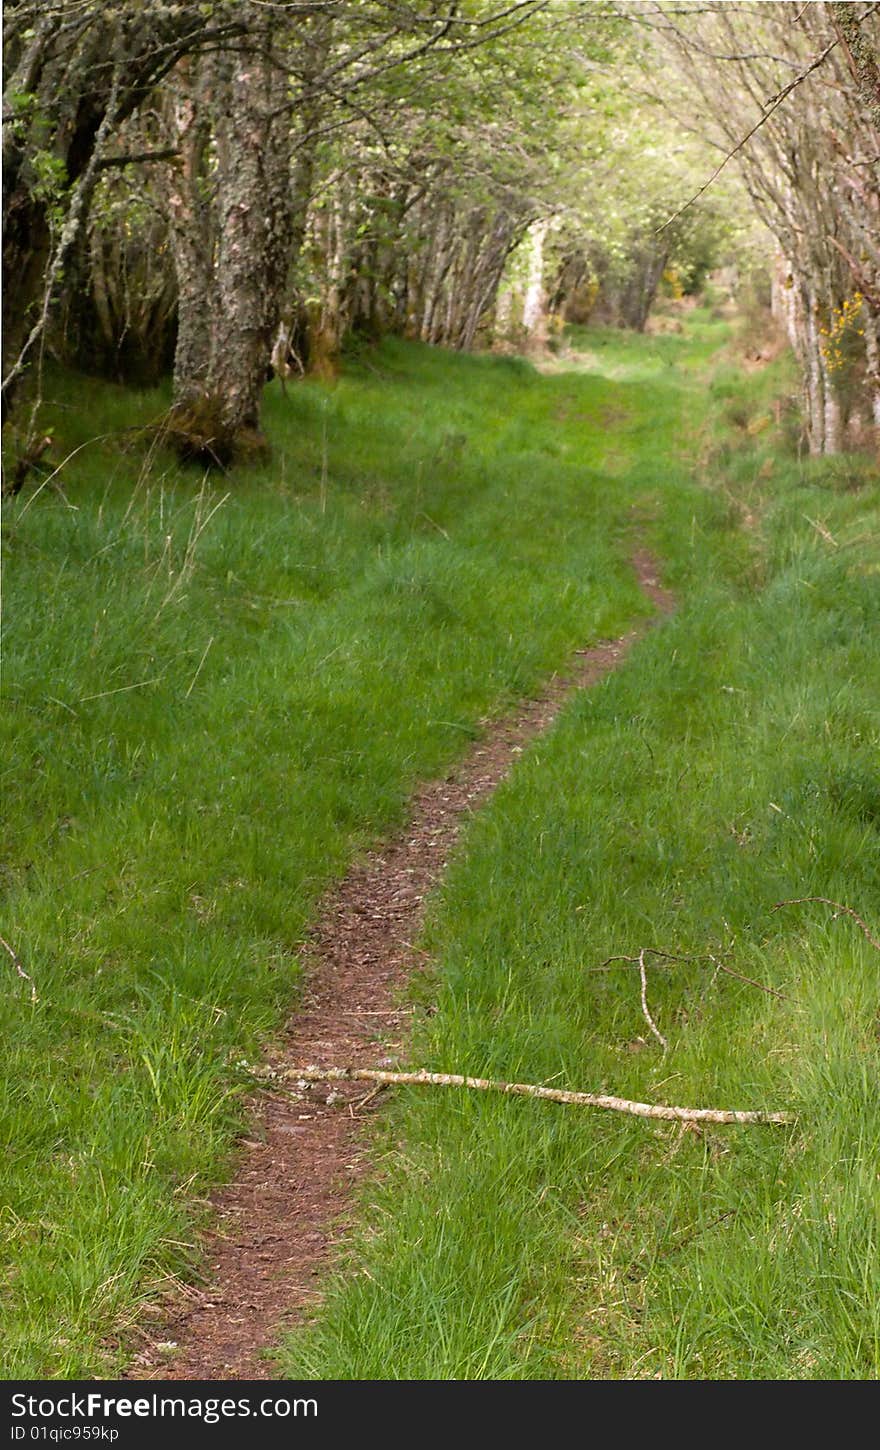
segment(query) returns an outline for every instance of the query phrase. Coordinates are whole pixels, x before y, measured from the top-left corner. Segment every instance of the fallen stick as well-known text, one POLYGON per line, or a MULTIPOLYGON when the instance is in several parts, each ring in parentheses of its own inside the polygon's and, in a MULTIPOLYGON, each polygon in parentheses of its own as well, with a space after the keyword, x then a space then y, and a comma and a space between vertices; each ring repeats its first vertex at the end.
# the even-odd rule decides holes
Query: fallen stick
POLYGON ((243 1070, 267 1087, 295 1091, 286 1084, 300 1082, 370 1081, 381 1085, 401 1085, 455 1087, 542 1099, 564 1104, 612 1110, 642 1118, 684 1122, 705 1122, 721 1124, 789 1124, 795 1121, 795 1114, 783 1112, 753 1111, 694 1108, 637 1102, 610 1095, 589 1093, 451 1074, 432 1073, 422 1070, 411 1072, 396 1072, 374 1069, 307 1066, 280 1070, 271 1068, 255 1069, 241 1063, 243 1070))
POLYGON ((647 1002, 647 978, 645 962, 645 949, 639 952, 638 961, 641 985, 641 1003, 643 1015, 652 1033, 661 1044, 665 1052, 669 1047, 668 1040, 659 1030, 649 1010, 647 1002))
POLYGON ((872 947, 880 952, 880 940, 874 937, 866 922, 851 907, 820 896, 805 896, 807 897, 787 899, 778 902, 771 908, 774 912, 786 906, 811 902, 821 903, 834 909, 834 916, 843 913, 855 920, 872 947))
POLYGON ((33 979, 24 970, 17 953, 11 945, 0 935, 0 944, 8 953, 12 960, 13 967, 17 975, 30 984, 31 992, 31 1002, 35 1004, 39 1001, 33 979))
MULTIPOLYGON (((595 967, 586 969, 591 972, 604 971, 617 962, 637 964, 643 967, 644 956, 649 955, 662 958, 666 961, 689 962, 711 961, 718 970, 781 1000, 793 1002, 792 998, 776 989, 749 977, 731 968, 711 953, 695 955, 671 953, 661 949, 649 947, 641 949, 639 956, 617 955, 609 957, 595 967)), ((777 903, 783 905, 789 903, 777 903)))
POLYGON ((762 983, 731 968, 710 954, 710 958, 720 971, 752 986, 767 994, 784 1001, 793 1003, 794 999, 775 988, 762 983))

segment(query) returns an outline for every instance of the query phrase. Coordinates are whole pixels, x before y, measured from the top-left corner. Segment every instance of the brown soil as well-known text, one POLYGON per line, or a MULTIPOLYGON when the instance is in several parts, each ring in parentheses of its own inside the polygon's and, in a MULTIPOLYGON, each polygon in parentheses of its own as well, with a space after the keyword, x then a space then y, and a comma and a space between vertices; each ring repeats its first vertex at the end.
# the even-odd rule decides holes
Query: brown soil
MULTIPOLYGON (((237 1176, 212 1198, 217 1220, 205 1246, 211 1280, 204 1289, 182 1289, 129 1367, 130 1376, 171 1380, 269 1379, 274 1371, 263 1352, 314 1308, 333 1247, 343 1235, 353 1186, 369 1162, 363 1123, 373 1109, 364 1100, 363 1084, 317 1085, 300 1099, 264 1094, 252 1103, 251 1128, 237 1176)), ((511 716, 488 725, 486 733, 446 779, 420 787, 413 800, 409 825, 401 836, 372 852, 329 894, 305 950, 306 990, 275 1057, 275 1066, 382 1064, 402 1050, 408 1009, 400 1004, 401 990, 418 964, 417 938, 422 925, 425 897, 441 874, 466 818, 490 796, 526 745, 549 727, 572 692, 591 686, 619 663, 642 632, 638 630, 578 652, 565 676, 555 676, 539 698, 523 702, 511 716)), ((642 589, 662 614, 673 609, 672 597, 659 585, 652 556, 640 549, 632 559, 642 589)))

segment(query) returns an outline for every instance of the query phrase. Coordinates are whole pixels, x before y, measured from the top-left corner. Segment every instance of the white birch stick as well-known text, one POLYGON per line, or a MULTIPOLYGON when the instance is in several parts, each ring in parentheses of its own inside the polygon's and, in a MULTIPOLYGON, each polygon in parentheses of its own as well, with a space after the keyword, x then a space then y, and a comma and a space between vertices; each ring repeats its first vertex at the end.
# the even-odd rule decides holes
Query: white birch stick
POLYGON ((289 1084, 346 1081, 366 1081, 384 1085, 455 1087, 529 1097, 565 1104, 611 1110, 642 1118, 684 1122, 726 1124, 789 1124, 795 1121, 795 1114, 777 1111, 694 1108, 637 1102, 611 1095, 590 1093, 452 1074, 432 1073, 424 1070, 397 1072, 367 1068, 306 1066, 302 1068, 254 1069, 242 1064, 249 1075, 267 1086, 290 1090, 289 1084))

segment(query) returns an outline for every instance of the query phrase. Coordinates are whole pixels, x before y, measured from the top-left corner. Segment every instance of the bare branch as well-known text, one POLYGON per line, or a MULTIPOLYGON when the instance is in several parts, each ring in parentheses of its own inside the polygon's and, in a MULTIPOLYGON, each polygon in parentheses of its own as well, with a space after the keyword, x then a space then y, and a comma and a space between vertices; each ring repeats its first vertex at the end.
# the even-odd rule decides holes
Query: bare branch
POLYGON ((96 162, 96 169, 100 170, 117 167, 123 167, 133 164, 142 164, 173 159, 179 155, 179 149, 175 147, 168 147, 161 150, 157 150, 100 157, 96 162))
POLYGON ((824 904, 834 909, 835 915, 843 913, 854 919, 873 948, 880 951, 880 941, 875 938, 865 921, 851 908, 845 905, 820 896, 807 896, 802 898, 795 898, 783 900, 775 904, 772 910, 776 911, 785 906, 814 902, 824 904))
POLYGON ((12 960, 13 966, 18 976, 31 984, 31 1002, 35 1004, 39 1001, 33 980, 23 968, 17 953, 9 943, 0 935, 0 943, 10 956, 12 960))
POLYGON ((784 1001, 793 1002, 793 999, 780 991, 733 969, 712 953, 694 955, 679 953, 673 953, 660 949, 650 947, 641 949, 639 956, 619 955, 608 957, 590 971, 600 971, 617 962, 624 962, 630 964, 640 964, 645 955, 652 955, 668 961, 691 963, 709 961, 720 971, 736 979, 753 986, 759 990, 784 1001))
MULTIPOLYGON (((839 34, 775 95, 766 102, 761 116, 736 145, 727 153, 708 179, 685 203, 656 230, 655 235, 659 235, 669 227, 705 193, 732 159, 739 153, 793 91, 799 86, 819 67, 823 64, 840 43, 841 38, 839 34)), ((878 8, 872 4, 860 20, 865 18, 878 8)))
POLYGON ((611 1110, 646 1119, 685 1122, 704 1122, 722 1124, 790 1124, 796 1121, 795 1115, 787 1112, 693 1108, 643 1103, 605 1094, 596 1094, 452 1074, 433 1073, 422 1070, 411 1072, 394 1072, 365 1068, 308 1066, 281 1070, 252 1068, 241 1063, 242 1070, 269 1090, 296 1091, 296 1083, 366 1081, 384 1085, 455 1087, 528 1097, 563 1104, 611 1110))
POLYGON ((120 87, 120 73, 117 65, 108 103, 97 132, 91 157, 71 193, 66 218, 45 279, 41 310, 13 365, 2 382, 0 392, 5 393, 24 369, 34 345, 44 334, 49 317, 55 286, 87 210, 95 182, 97 167, 105 145, 117 124, 120 87))
POLYGON ((645 963, 646 950, 642 949, 639 953, 638 959, 641 987, 641 1003, 643 1015, 652 1033, 661 1044, 664 1050, 668 1050, 669 1045, 667 1040, 659 1030, 648 1008, 647 1001, 647 977, 645 963))

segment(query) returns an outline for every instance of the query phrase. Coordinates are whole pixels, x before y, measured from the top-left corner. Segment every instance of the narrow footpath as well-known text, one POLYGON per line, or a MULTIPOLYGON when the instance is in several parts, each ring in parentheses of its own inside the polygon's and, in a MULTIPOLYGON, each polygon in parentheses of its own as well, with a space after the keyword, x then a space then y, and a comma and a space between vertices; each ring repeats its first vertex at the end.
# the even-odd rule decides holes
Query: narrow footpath
MULTIPOLYGON (((214 1197, 215 1223, 205 1245, 209 1281, 201 1288, 182 1288, 159 1322, 152 1323, 128 1370, 131 1377, 170 1380, 272 1379, 274 1367, 267 1353, 286 1330, 313 1312, 335 1245, 344 1237, 354 1184, 371 1167, 369 1121, 378 1098, 358 1083, 315 1084, 302 1100, 266 1093, 254 1099, 238 1172, 214 1197)), ((272 1060, 280 1068, 311 1064, 376 1066, 406 1055, 408 1009, 401 1005, 402 990, 420 961, 417 946, 426 903, 470 814, 486 802, 528 744, 548 730, 572 693, 593 686, 623 660, 646 626, 577 652, 565 674, 555 676, 540 695, 493 724, 446 779, 422 786, 413 799, 409 824, 401 835, 367 855, 328 895, 303 953, 306 989, 272 1060)), ((631 558, 640 586, 661 616, 672 612, 673 598, 658 582, 656 562, 641 548, 631 558)))

